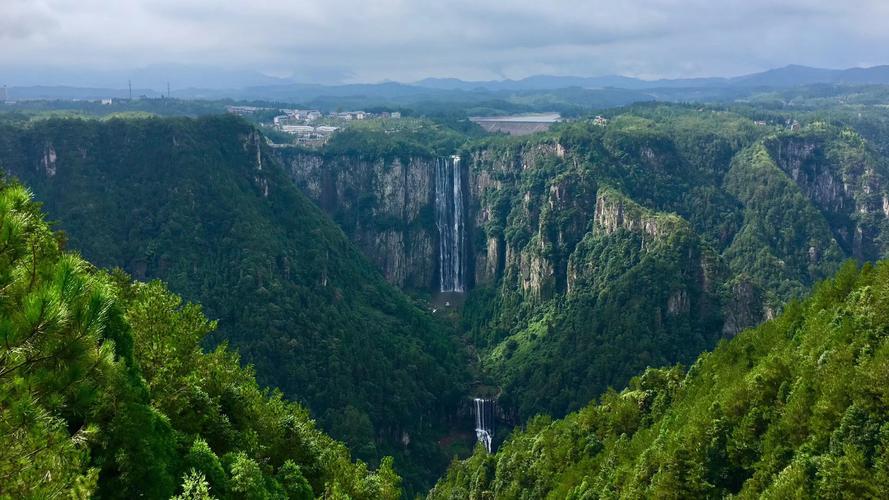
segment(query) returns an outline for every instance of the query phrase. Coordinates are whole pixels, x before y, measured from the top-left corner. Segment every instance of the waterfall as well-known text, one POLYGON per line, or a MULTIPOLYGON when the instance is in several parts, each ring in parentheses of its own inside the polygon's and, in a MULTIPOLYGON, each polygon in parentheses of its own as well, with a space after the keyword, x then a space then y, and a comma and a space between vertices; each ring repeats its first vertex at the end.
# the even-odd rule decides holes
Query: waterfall
POLYGON ((475 406, 475 431, 477 436, 477 440, 483 444, 488 453, 492 453, 492 442, 494 431, 494 400, 489 399, 475 398, 474 400, 475 406))
POLYGON ((463 258, 465 239, 463 181, 459 156, 455 155, 447 158, 439 158, 436 163, 435 184, 435 200, 436 224, 439 234, 439 264, 440 292, 464 292, 464 269, 463 258))

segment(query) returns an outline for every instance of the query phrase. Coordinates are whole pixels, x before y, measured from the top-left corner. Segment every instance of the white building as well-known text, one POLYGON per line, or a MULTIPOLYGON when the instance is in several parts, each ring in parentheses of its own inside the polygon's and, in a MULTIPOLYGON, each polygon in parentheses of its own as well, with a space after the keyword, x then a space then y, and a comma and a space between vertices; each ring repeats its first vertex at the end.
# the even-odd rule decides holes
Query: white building
POLYGON ((6 85, 3 85, 0 89, 0 102, 6 102, 8 98, 7 89, 6 85))
POLYGON ((401 113, 399 112, 392 112, 390 116, 394 119, 400 119, 401 117, 401 113))
POLYGON ((281 131, 291 134, 295 134, 304 135, 314 133, 315 129, 314 127, 305 125, 284 125, 281 127, 281 131))

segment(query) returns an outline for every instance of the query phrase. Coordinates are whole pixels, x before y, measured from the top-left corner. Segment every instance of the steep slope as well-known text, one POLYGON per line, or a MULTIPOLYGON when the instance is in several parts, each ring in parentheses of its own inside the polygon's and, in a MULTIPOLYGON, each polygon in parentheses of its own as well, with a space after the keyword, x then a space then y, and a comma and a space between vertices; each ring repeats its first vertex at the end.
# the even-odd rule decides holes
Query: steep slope
POLYGON ((237 355, 223 347, 208 353, 201 352, 200 339, 215 327, 196 305, 185 304, 158 282, 134 283, 120 271, 112 274, 98 270, 77 255, 61 251, 58 235, 52 233, 24 187, 0 185, 0 328, 3 338, 0 354, 0 498, 168 498, 178 491, 195 494, 208 490, 215 498, 306 498, 343 495, 366 499, 399 498, 399 481, 387 458, 377 473, 370 473, 364 464, 351 462, 346 448, 318 430, 303 407, 283 400, 280 393, 259 389, 251 371, 240 367, 237 355))
MULTIPOLYGON (((297 148, 278 148, 275 153, 283 162, 297 186, 332 217, 371 261, 375 263, 389 282, 407 290, 426 291, 438 283, 438 233, 435 223, 436 164, 443 157, 449 155, 466 140, 465 136, 453 130, 425 120, 400 120, 398 130, 382 129, 373 125, 354 126, 337 134, 320 151, 297 148)), ((395 127, 387 123, 384 127, 395 127)))
POLYGON ((397 156, 398 133, 383 139, 354 132, 349 141, 358 147, 289 155, 287 163, 297 184, 330 213, 394 283, 416 290, 437 291, 426 264, 439 262, 432 187, 436 185, 435 155, 459 154, 463 171, 467 237, 463 267, 470 290, 463 312, 465 335, 477 350, 488 377, 478 384, 499 386, 501 416, 517 423, 541 411, 559 415, 579 407, 611 385, 623 387, 631 375, 648 365, 688 361, 723 335, 729 337, 774 315, 787 300, 805 294, 814 283, 833 274, 846 258, 877 260, 889 251, 889 166, 877 130, 866 127, 868 140, 844 123, 812 120, 799 130, 789 130, 782 114, 747 110, 753 117, 717 109, 669 105, 640 105, 613 114, 607 121, 580 120, 562 124, 550 133, 521 138, 491 137, 471 141, 454 151, 402 148, 397 156), (665 223, 654 239, 641 222, 616 233, 605 228, 624 224, 619 206, 656 225, 665 223), (671 243, 646 247, 648 241, 671 243))
POLYGON ((790 304, 778 318, 721 344, 714 352, 702 355, 686 373, 680 368, 648 369, 620 393, 609 392, 601 400, 559 421, 540 416, 514 435, 495 455, 478 449, 471 459, 453 464, 447 476, 432 491, 429 498, 714 498, 736 495, 743 498, 879 498, 889 491, 889 383, 889 263, 883 262, 875 267, 847 265, 833 280, 820 284, 810 299, 790 304))
POLYGON ((292 185, 282 168, 266 152, 261 137, 248 125, 232 117, 207 118, 92 121, 46 121, 24 128, 5 128, 0 135, 0 165, 29 185, 68 238, 68 245, 102 266, 121 266, 138 278, 161 278, 188 299, 201 301, 210 317, 219 319, 219 327, 210 344, 229 340, 256 369, 258 379, 305 403, 332 434, 345 440, 358 456, 374 462, 393 452, 400 467, 412 464, 414 474, 428 474, 447 461, 431 440, 462 394, 464 364, 448 330, 411 304, 404 295, 388 285, 333 224, 292 185))
MULTIPOLYGON (((579 122, 563 126, 555 135, 527 140, 493 140, 469 150, 476 243, 475 277, 478 287, 467 303, 467 329, 488 353, 494 381, 507 389, 502 402, 517 407, 521 420, 541 411, 561 415, 609 386, 623 386, 633 369, 687 359, 700 347, 714 344, 716 333, 730 336, 773 315, 786 300, 803 294, 816 281, 830 276, 848 256, 872 261, 886 255, 889 217, 880 204, 889 194, 885 178, 889 163, 851 129, 815 123, 797 132, 780 131, 731 113, 663 106, 641 108, 613 117, 605 127, 579 122), (601 223, 602 197, 595 195, 602 185, 611 186, 649 211, 674 213, 689 223, 669 226, 660 235, 691 234, 685 260, 654 252, 647 255, 661 270, 641 276, 619 266, 634 262, 627 242, 600 240, 589 273, 593 279, 571 283, 574 275, 601 223), (676 310, 676 297, 689 298, 686 323, 664 336, 659 323, 648 324, 667 310, 676 310), (545 350, 535 338, 541 337, 561 348, 545 350), (503 355, 517 350, 537 354, 508 359, 503 355), (609 315, 594 305, 611 303, 615 313, 609 315), (596 298, 576 308, 578 294, 596 298), (622 292, 626 278, 640 280, 622 292)), ((624 219, 612 209, 611 226, 624 219)), ((642 220, 658 220, 652 213, 642 220)))
POLYGON ((716 285, 720 267, 712 251, 703 246, 686 221, 675 215, 647 211, 611 188, 599 187, 594 216, 590 229, 569 253, 563 285, 548 264, 547 247, 557 245, 555 241, 532 240, 521 255, 517 276, 506 275, 501 286, 498 310, 494 314, 506 337, 484 339, 490 348, 485 367, 504 390, 499 405, 516 409, 522 418, 544 410, 562 412, 575 407, 578 400, 591 399, 609 387, 622 385, 631 374, 647 367, 694 359, 694 354, 712 346, 721 331, 716 285), (528 323, 509 323, 509 317, 525 318, 528 323), (563 295, 554 291, 565 286, 563 295), (518 278, 520 286, 509 282, 518 278))

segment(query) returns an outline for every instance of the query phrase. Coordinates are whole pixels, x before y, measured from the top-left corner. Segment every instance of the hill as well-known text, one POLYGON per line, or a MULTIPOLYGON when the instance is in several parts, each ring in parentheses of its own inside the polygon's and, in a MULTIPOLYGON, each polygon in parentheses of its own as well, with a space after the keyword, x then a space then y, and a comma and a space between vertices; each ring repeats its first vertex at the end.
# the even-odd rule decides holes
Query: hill
POLYGON ((889 414, 886 410, 889 364, 889 263, 874 266, 845 265, 835 278, 819 285, 813 295, 802 302, 792 302, 778 318, 720 344, 712 353, 702 354, 687 372, 681 367, 645 370, 623 392, 609 392, 596 402, 560 421, 540 416, 510 438, 496 454, 489 455, 479 448, 470 460, 454 463, 446 477, 432 491, 428 498, 679 498, 754 497, 777 498, 879 498, 889 489, 889 414))
POLYGON ((412 304, 406 296, 387 284, 330 220, 293 186, 253 128, 236 118, 224 116, 198 119, 91 120, 52 120, 4 128, 0 136, 0 165, 28 185, 68 239, 66 244, 100 266, 119 266, 139 279, 164 279, 174 291, 203 304, 208 315, 218 321, 218 328, 209 338, 208 347, 228 342, 255 368, 259 384, 280 388, 287 397, 303 402, 326 430, 347 443, 356 455, 375 464, 386 454, 395 454, 398 468, 406 472, 412 485, 427 480, 448 461, 435 442, 463 392, 465 365, 449 329, 412 304))
POLYGON ((443 139, 435 152, 410 146, 404 134, 369 134, 356 129, 315 152, 293 150, 282 153, 296 184, 329 213, 392 283, 420 293, 437 293, 441 249, 437 246, 438 182, 451 155, 459 157, 465 233, 460 266, 469 290, 462 313, 463 337, 476 349, 485 377, 477 381, 480 391, 498 396, 503 424, 519 424, 541 411, 558 417, 577 409, 610 387, 623 387, 632 376, 648 367, 690 362, 719 341, 776 315, 788 300, 805 295, 817 281, 830 277, 847 257, 871 261, 886 257, 889 245, 889 169, 882 132, 859 118, 825 121, 811 116, 796 130, 789 130, 786 111, 740 108, 737 113, 720 108, 656 104, 635 106, 609 113, 606 120, 582 119, 559 124, 551 132, 518 138, 493 136, 473 139, 460 146, 443 139))
POLYGON ((0 189, 0 324, 3 337, 0 362, 0 498, 50 498, 64 495, 76 498, 169 498, 178 491, 186 498, 207 498, 202 492, 221 498, 306 498, 343 495, 366 499, 399 498, 399 480, 387 458, 377 472, 369 472, 365 463, 352 463, 346 447, 319 431, 303 406, 283 400, 280 392, 260 389, 249 369, 241 368, 237 354, 222 346, 206 353, 200 347, 201 338, 215 328, 197 305, 185 304, 160 282, 136 283, 122 273, 99 270, 77 255, 60 250, 60 235, 52 232, 25 188, 4 183, 0 189))

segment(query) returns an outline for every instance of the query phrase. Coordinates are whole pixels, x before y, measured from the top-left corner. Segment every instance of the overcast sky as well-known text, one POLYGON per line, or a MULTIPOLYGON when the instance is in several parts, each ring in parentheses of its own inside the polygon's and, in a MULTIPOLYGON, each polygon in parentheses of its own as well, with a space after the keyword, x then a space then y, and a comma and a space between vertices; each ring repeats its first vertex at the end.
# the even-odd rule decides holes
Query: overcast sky
POLYGON ((0 76, 31 70, 42 76, 46 69, 58 70, 58 75, 106 70, 119 71, 156 64, 210 65, 233 70, 254 70, 307 82, 374 82, 384 80, 413 81, 426 77, 456 77, 466 79, 519 78, 536 74, 592 76, 615 73, 646 78, 738 75, 793 63, 835 68, 889 64, 889 0, 405 0, 0 0, 0 76))

